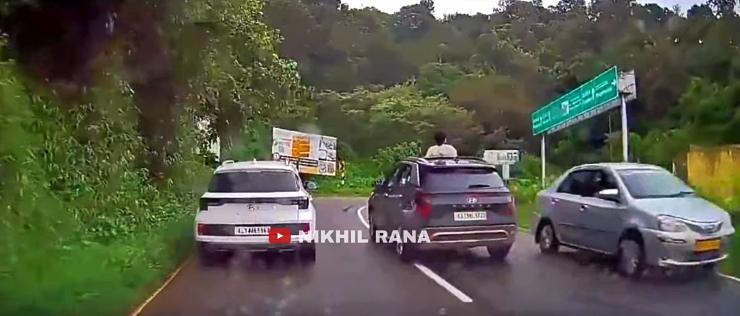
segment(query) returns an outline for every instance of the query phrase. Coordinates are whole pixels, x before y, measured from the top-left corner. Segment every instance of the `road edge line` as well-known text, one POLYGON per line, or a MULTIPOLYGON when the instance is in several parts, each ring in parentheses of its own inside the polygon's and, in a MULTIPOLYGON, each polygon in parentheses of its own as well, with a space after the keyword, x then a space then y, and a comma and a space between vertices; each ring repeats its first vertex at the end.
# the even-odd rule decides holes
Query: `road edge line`
POLYGON ((181 271, 187 264, 191 261, 192 257, 189 257, 172 273, 170 275, 162 285, 153 293, 142 303, 131 313, 128 315, 133 316, 138 316, 149 303, 163 290, 168 286, 181 271))
POLYGON ((740 278, 733 276, 718 272, 719 277, 720 276, 736 282, 740 283, 740 278))
POLYGON ((358 208, 357 209, 357 213, 358 217, 363 225, 367 228, 369 229, 370 228, 369 224, 366 219, 362 216, 362 210, 366 208, 366 206, 362 206, 358 208))
POLYGON ((419 263, 414 263, 414 266, 419 270, 425 275, 431 279, 440 286, 464 303, 471 303, 473 302, 472 298, 471 298, 437 274, 427 267, 419 263))

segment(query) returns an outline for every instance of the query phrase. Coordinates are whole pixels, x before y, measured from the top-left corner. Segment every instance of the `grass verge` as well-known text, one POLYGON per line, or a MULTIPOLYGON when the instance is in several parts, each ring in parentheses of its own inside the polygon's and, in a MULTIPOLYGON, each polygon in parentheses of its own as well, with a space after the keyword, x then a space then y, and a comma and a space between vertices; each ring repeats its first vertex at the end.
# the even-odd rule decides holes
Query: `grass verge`
POLYGON ((0 288, 0 315, 124 315, 140 302, 192 251, 192 217, 187 216, 166 224, 162 228, 142 232, 105 244, 86 242, 75 243, 56 249, 40 246, 38 251, 26 252, 15 261, 15 266, 23 268, 3 276, 0 288))

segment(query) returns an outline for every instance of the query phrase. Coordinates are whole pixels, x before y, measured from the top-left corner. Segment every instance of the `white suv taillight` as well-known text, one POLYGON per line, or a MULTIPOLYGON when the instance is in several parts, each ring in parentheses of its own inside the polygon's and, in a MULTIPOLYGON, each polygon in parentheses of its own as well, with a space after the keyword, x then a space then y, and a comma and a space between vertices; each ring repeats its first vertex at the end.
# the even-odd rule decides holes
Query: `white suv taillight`
POLYGON ((298 200, 297 199, 297 204, 299 207, 299 209, 308 209, 309 205, 309 201, 308 198, 303 198, 298 200))

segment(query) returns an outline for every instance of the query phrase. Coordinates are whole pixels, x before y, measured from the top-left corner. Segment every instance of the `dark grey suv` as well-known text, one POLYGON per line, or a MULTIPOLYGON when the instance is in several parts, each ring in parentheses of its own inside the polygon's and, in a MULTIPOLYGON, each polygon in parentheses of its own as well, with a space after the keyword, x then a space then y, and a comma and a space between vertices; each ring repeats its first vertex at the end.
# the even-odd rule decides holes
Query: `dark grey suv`
POLYGON ((412 259, 417 251, 425 249, 461 249, 482 246, 486 246, 491 258, 501 260, 505 258, 513 244, 517 230, 514 199, 493 166, 478 158, 461 158, 410 158, 400 163, 391 175, 378 182, 375 189, 368 202, 370 233, 370 240, 374 241, 377 235, 398 232, 408 232, 425 233, 430 239, 425 242, 409 242, 405 240, 393 243, 396 253, 405 261, 412 259))

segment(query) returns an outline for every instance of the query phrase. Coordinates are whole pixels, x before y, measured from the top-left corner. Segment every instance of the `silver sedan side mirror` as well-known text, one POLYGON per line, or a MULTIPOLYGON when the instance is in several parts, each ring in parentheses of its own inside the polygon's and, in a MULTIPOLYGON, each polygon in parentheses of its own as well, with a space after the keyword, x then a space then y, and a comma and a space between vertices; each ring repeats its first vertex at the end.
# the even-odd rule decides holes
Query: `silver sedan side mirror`
POLYGON ((606 200, 617 202, 619 202, 619 190, 617 189, 606 189, 599 191, 596 196, 596 197, 601 199, 606 200))

